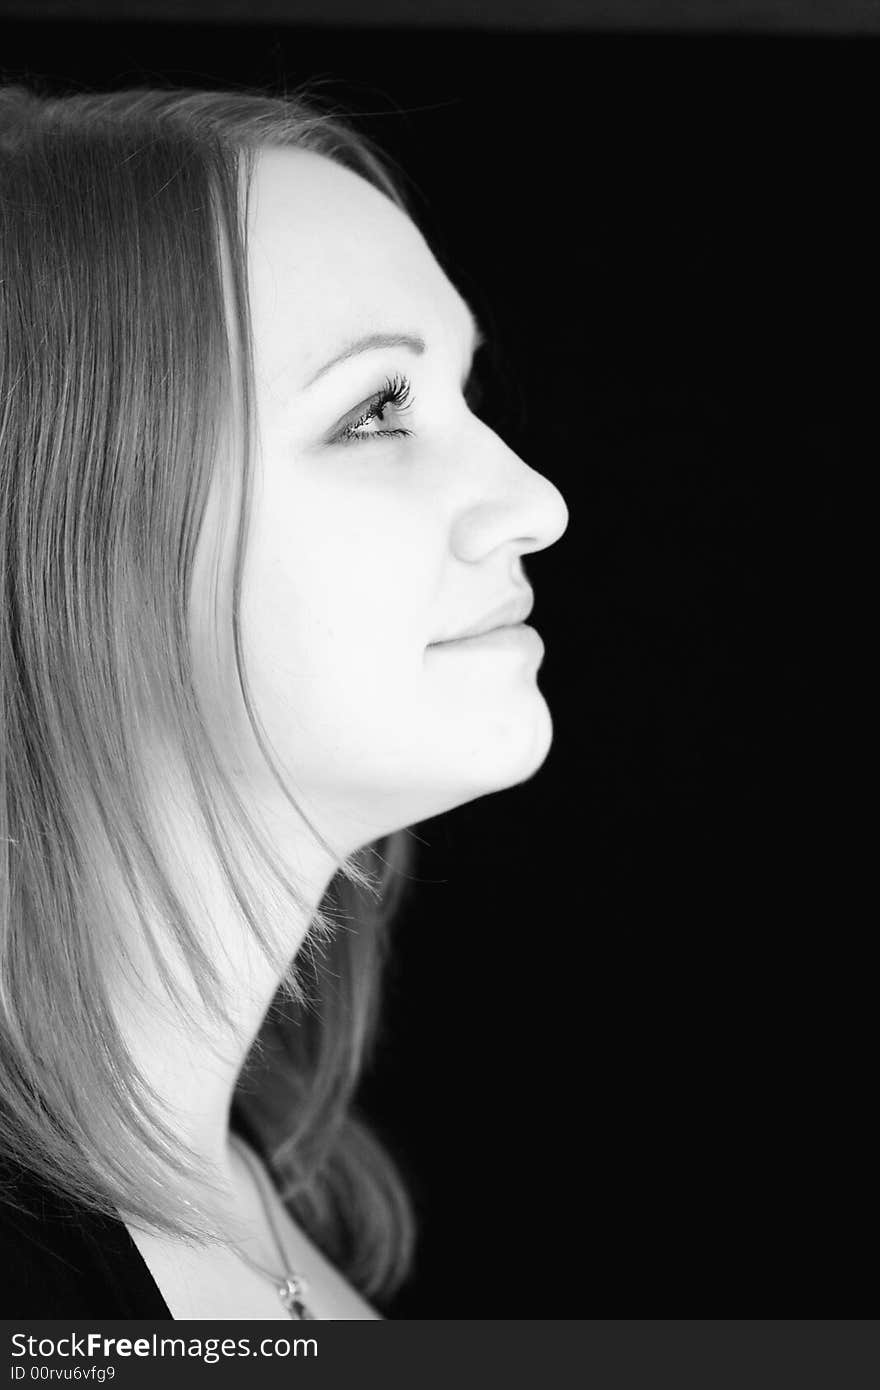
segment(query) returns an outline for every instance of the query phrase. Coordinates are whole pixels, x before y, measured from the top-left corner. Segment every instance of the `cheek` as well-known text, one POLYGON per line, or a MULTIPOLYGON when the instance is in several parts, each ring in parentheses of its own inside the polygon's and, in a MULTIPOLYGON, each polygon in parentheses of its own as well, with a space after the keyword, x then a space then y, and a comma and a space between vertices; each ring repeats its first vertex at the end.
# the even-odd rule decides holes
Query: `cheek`
POLYGON ((387 738, 389 728, 417 698, 425 645, 434 634, 429 624, 436 619, 436 593, 443 551, 437 527, 398 500, 327 490, 319 496, 302 496, 265 507, 253 529, 242 608, 246 656, 264 717, 277 730, 279 721, 304 742, 313 738, 325 753, 343 746, 361 746, 365 738, 387 738))

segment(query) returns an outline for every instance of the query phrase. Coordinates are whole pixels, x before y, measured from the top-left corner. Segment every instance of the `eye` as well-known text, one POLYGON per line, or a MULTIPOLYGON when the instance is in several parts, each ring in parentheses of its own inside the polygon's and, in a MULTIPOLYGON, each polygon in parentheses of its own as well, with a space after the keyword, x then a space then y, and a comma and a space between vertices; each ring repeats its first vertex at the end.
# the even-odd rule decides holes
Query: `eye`
POLYGON ((389 408, 399 415, 411 408, 414 403, 411 384, 408 378, 399 375, 386 381, 381 390, 357 407, 352 415, 334 436, 334 442, 351 443, 377 438, 410 436, 413 431, 403 428, 384 428, 366 433, 365 428, 376 420, 384 424, 389 408))

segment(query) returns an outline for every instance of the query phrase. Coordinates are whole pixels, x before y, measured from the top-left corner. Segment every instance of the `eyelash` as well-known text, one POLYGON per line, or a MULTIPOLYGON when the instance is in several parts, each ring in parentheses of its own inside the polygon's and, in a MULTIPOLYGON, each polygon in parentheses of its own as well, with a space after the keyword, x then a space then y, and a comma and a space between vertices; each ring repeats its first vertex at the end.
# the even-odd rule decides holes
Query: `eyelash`
POLYGON ((336 437, 338 441, 346 444, 392 436, 409 437, 414 432, 403 428, 379 430, 369 434, 354 433, 372 420, 382 416, 387 406, 392 406, 400 413, 411 408, 414 403, 410 379, 397 374, 394 378, 387 379, 382 389, 369 399, 364 410, 357 419, 344 426, 336 437))
MULTIPOLYGON (((363 442, 371 439, 393 437, 410 437, 414 432, 403 428, 379 430, 369 434, 359 434, 354 432, 372 420, 382 415, 386 407, 390 405, 399 413, 411 409, 415 402, 411 382, 406 376, 398 375, 386 380, 382 389, 367 401, 366 407, 357 419, 345 425, 336 436, 336 440, 344 444, 363 442)), ((473 412, 479 406, 482 396, 481 384, 471 374, 464 394, 470 408, 473 412)))

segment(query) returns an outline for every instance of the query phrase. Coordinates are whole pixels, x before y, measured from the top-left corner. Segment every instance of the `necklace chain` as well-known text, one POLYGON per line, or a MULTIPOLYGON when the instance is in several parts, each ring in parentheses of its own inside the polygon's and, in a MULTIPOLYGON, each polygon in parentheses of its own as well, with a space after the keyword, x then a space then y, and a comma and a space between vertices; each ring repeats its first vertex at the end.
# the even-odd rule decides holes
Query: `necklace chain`
POLYGON ((253 1160, 246 1145, 240 1142, 235 1135, 230 1135, 231 1140, 253 1176, 259 1197, 268 1221, 277 1250, 283 1273, 280 1277, 255 1262, 236 1246, 235 1250, 239 1257, 253 1269, 272 1280, 282 1304, 293 1318, 304 1320, 314 1320, 315 1316, 303 1301, 309 1290, 308 1282, 302 1274, 291 1271, 281 1237, 275 1222, 271 1204, 264 1191, 264 1176, 259 1167, 253 1160))

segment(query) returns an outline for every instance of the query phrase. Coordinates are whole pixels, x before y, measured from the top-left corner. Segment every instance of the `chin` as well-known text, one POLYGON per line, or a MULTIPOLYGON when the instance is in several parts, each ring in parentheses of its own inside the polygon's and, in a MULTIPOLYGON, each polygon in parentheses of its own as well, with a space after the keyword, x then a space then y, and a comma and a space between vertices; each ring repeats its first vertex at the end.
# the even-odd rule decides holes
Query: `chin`
POLYGON ((553 741, 553 727, 551 715, 545 702, 541 699, 532 719, 498 719, 481 733, 462 743, 458 756, 468 787, 461 799, 461 803, 526 782, 540 770, 547 758, 553 741))

